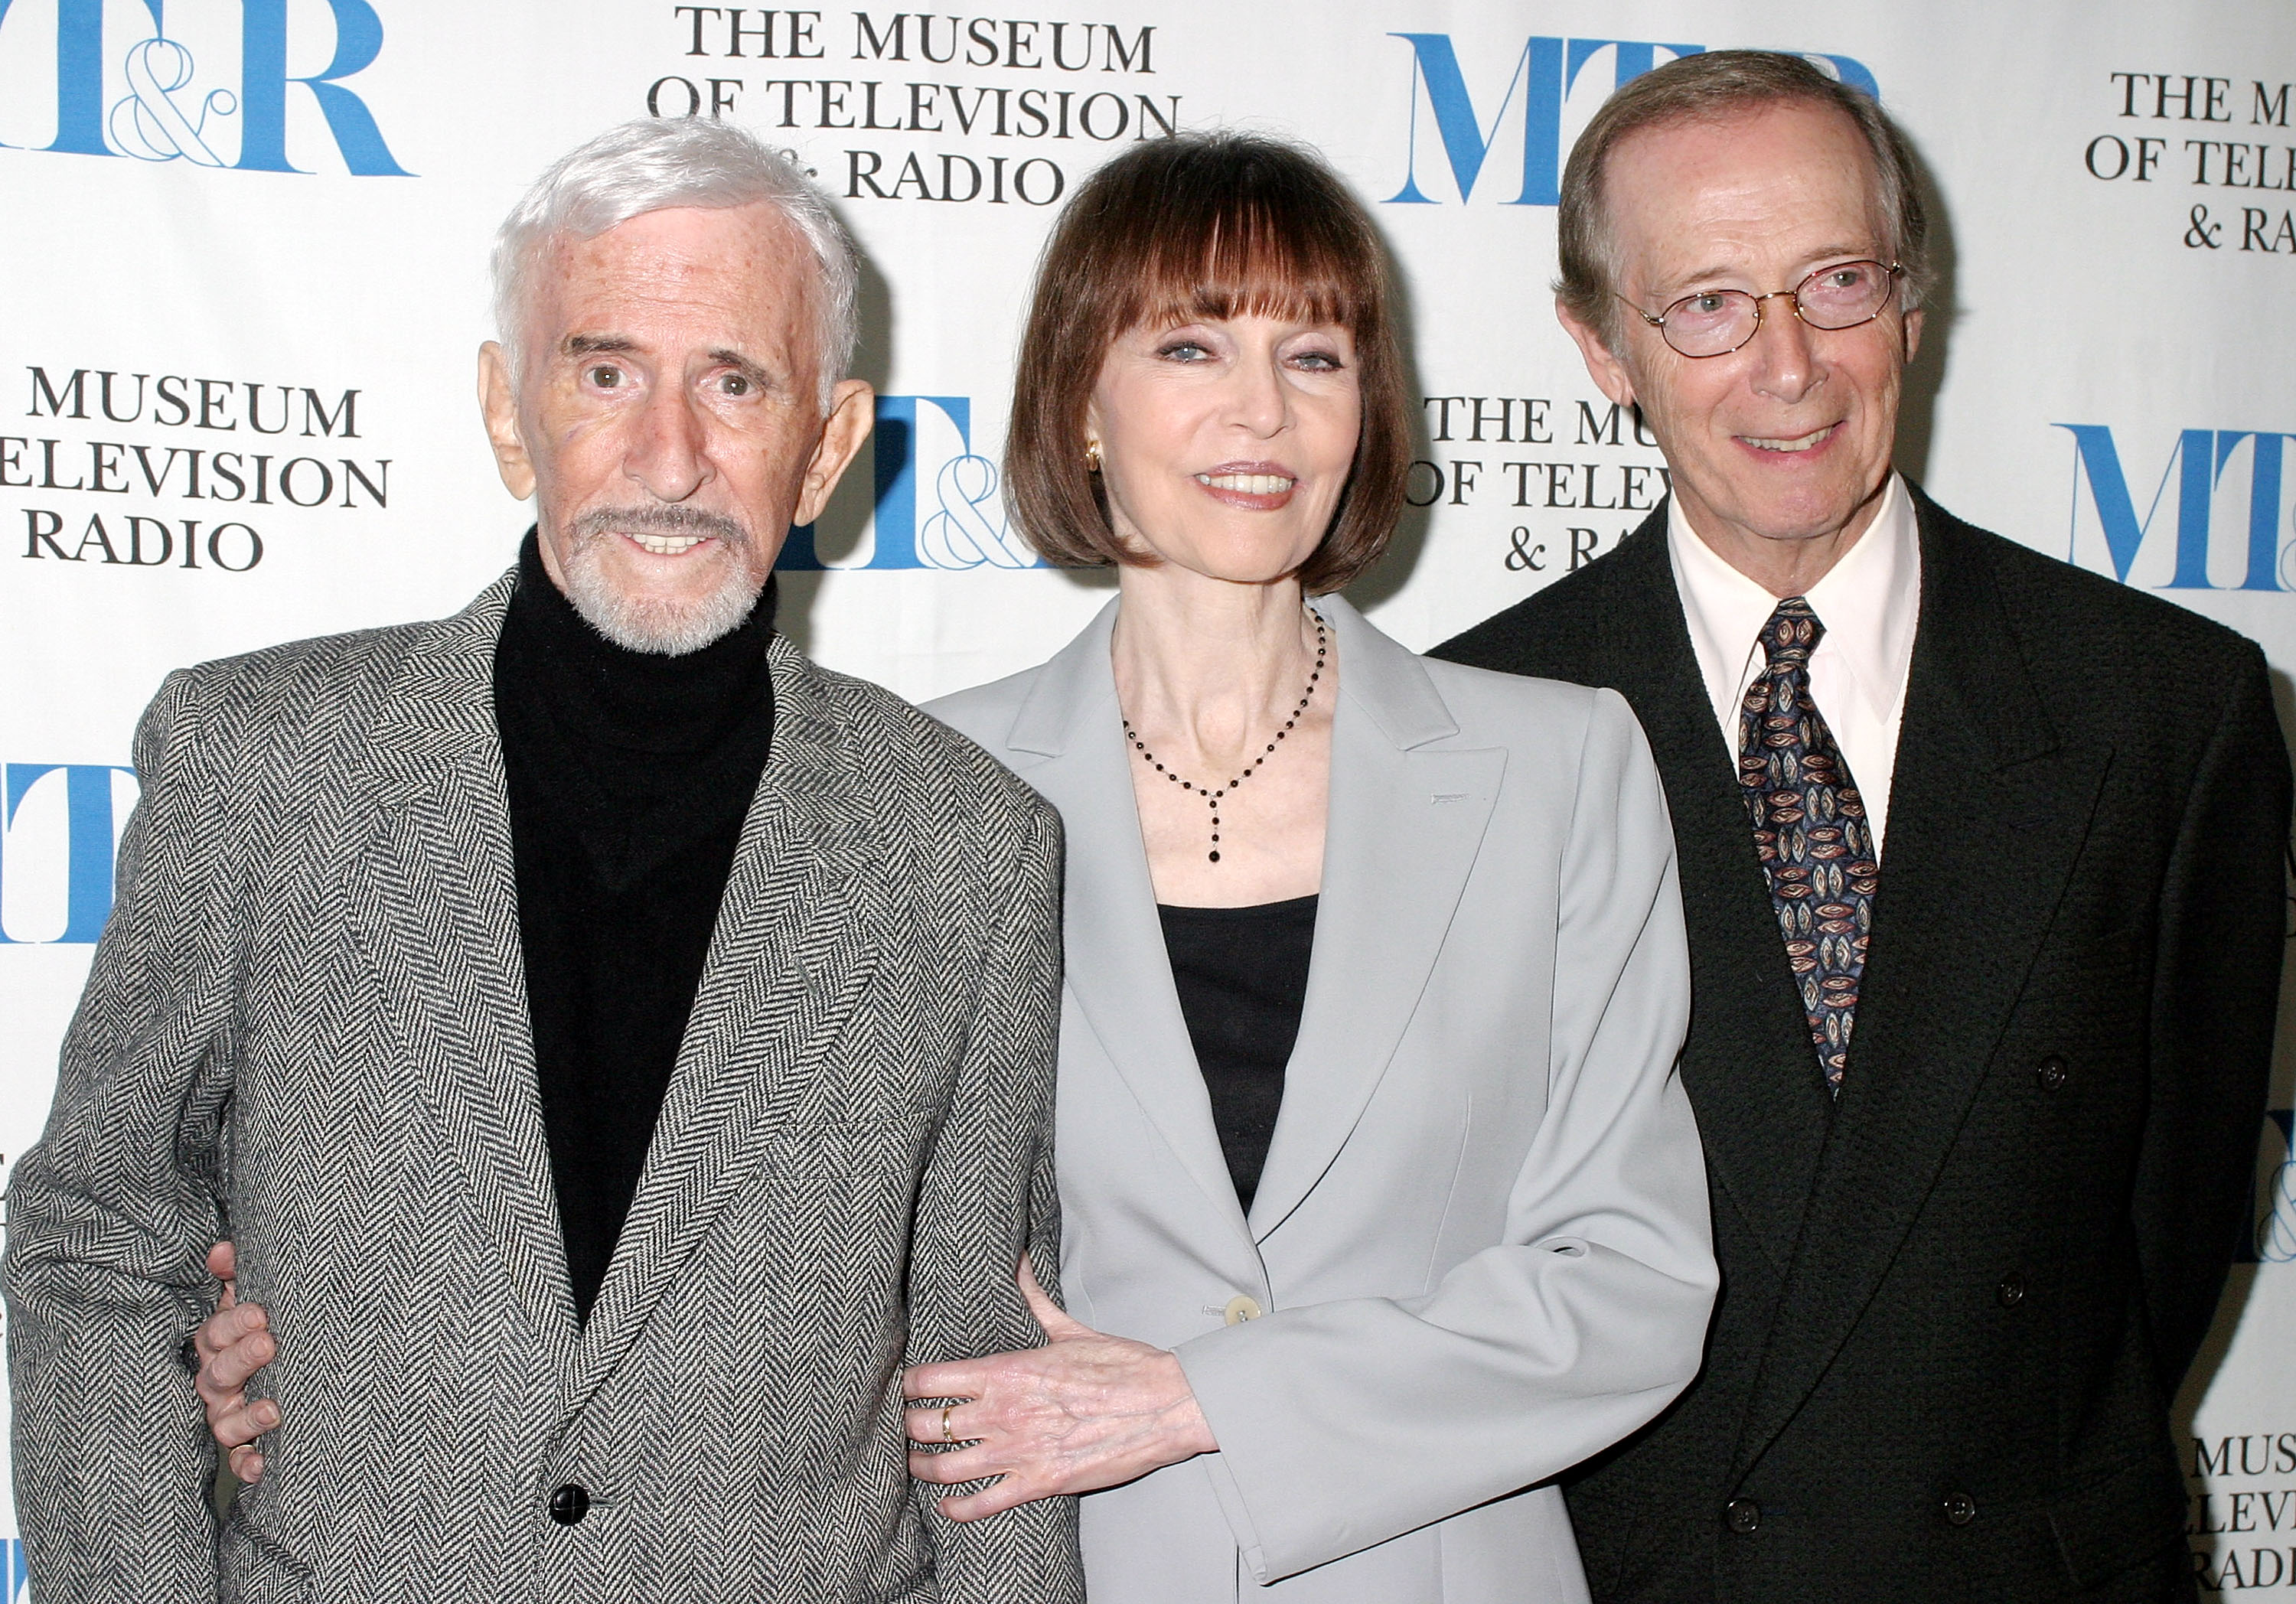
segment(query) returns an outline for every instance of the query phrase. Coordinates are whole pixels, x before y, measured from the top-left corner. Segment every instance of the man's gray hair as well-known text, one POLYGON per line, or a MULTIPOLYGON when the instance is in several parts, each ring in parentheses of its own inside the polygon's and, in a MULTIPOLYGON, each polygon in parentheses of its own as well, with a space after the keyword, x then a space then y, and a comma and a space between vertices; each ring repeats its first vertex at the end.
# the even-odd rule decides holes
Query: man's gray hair
POLYGON ((856 344, 857 265, 851 243, 824 196, 786 158, 745 128, 712 119, 648 118, 611 127, 565 155, 540 176, 501 225, 492 258, 495 320, 514 377, 521 370, 532 274, 557 240, 592 238, 644 213, 672 208, 730 209, 761 203, 774 207, 807 241, 820 269, 811 297, 817 319, 820 403, 826 412, 836 383, 847 372, 856 344))
POLYGON ((1906 312, 1920 307, 1933 284, 1927 247, 1927 217, 1918 190, 1918 168, 1908 140, 1874 98, 1834 78, 1801 56, 1777 52, 1728 50, 1684 56, 1628 81, 1600 108, 1571 151, 1562 182, 1557 222, 1560 274, 1553 286, 1564 309, 1615 348, 1621 326, 1615 294, 1620 269, 1604 191, 1607 163, 1620 143, 1636 131, 1685 121, 1718 121, 1779 104, 1816 104, 1838 110, 1855 125, 1874 161, 1888 250, 1901 266, 1898 305, 1906 312))

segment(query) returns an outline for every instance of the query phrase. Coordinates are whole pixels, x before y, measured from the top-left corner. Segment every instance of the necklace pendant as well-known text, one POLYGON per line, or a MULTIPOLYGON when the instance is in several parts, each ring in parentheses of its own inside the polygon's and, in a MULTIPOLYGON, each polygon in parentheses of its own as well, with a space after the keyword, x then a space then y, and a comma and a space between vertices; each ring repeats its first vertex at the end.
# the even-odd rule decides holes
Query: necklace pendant
MULTIPOLYGON (((1316 633, 1316 662, 1311 672, 1306 690, 1292 716, 1245 769, 1220 789, 1201 788, 1165 767, 1146 747, 1128 717, 1120 717, 1125 735, 1147 764, 1171 782, 1180 784, 1183 790, 1202 797, 1211 812, 1211 830, 1208 862, 1214 864, 1221 863, 1219 805, 1226 796, 1255 773, 1296 725, 1297 717, 1308 708, 1316 690, 1329 646, 1326 628, 1321 618, 1308 608, 1316 633)), ((4 8, 5 0, 0 0, 0 8, 4 8)))

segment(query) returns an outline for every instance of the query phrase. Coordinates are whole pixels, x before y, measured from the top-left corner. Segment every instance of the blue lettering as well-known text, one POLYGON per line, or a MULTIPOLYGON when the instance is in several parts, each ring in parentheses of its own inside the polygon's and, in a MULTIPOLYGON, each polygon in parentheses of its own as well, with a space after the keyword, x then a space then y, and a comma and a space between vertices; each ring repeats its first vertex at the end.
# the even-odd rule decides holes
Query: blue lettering
POLYGON ((1469 198, 1518 86, 1525 86, 1522 192, 1512 204, 1557 204, 1564 40, 1538 36, 1528 40, 1486 135, 1475 111, 1448 34, 1397 33, 1414 48, 1414 66, 1406 184, 1388 202, 1433 203, 1416 185, 1415 160, 1421 90, 1423 86, 1462 202, 1469 198))
POLYGON ((2285 588, 2278 583, 2279 515, 2283 481, 2283 448, 2288 436, 2280 432, 2217 432, 2215 476, 2220 479, 2228 456, 2242 439, 2252 440, 2247 569, 2241 589, 2271 591, 2285 588))
MULTIPOLYGON (((56 37, 57 128, 54 142, 44 149, 50 151, 115 156, 104 137, 102 0, 57 0, 56 37)), ((142 0, 157 32, 164 32, 163 0, 142 0)), ((13 0, 0 0, 0 21, 4 21, 13 0)))
POLYGON ((2171 474, 2181 460, 2184 471, 2180 487, 2176 574, 2169 588, 2208 588, 2206 576, 2211 436, 2209 430, 2183 430, 2142 523, 2137 520, 2110 426, 2090 424, 2054 424, 2073 433, 2077 445, 2076 479, 2086 477, 2117 579, 2125 584, 2171 474))
MULTIPOLYGON (((1660 50, 1675 58, 1702 53, 1704 46, 1688 44, 1533 36, 1528 41, 1488 125, 1478 115, 1448 34, 1391 33, 1412 45, 1413 67, 1406 182, 1388 203, 1433 203, 1416 183, 1416 153, 1423 92, 1462 202, 1468 200, 1520 87, 1523 97, 1523 174, 1521 192, 1505 205, 1558 205, 1564 101, 1576 88, 1583 68, 1603 50, 1613 50, 1612 90, 1657 66, 1660 50)), ((1862 63, 1849 56, 1813 53, 1808 59, 1826 65, 1845 84, 1878 98, 1877 80, 1862 63)))
POLYGON ((1613 91, 1657 65, 1655 51, 1665 48, 1676 58, 1703 53, 1705 47, 1693 45, 1573 38, 1569 43, 1564 93, 1566 96, 1575 88, 1582 67, 1603 48, 1616 47, 1612 87, 1613 91))
POLYGON ((1007 526, 996 500, 998 479, 996 464, 972 452, 969 397, 878 396, 873 446, 873 547, 865 563, 826 563, 821 556, 814 526, 792 528, 775 567, 792 571, 925 569, 955 570, 988 566, 1018 569, 1044 564, 1007 526), (939 457, 929 487, 921 479, 921 446, 931 415, 922 409, 929 405, 945 419, 956 436, 957 451, 939 457))
MULTIPOLYGON (((62 769, 66 784, 67 898, 65 930, 54 939, 61 943, 92 943, 98 940, 112 904, 115 840, 111 776, 134 771, 117 765, 7 764, 4 769, 4 815, 0 815, 0 826, 12 826, 22 798, 42 779, 62 769)), ((15 944, 17 939, 0 929, 0 944, 15 944)))
POLYGON ((2277 577, 2284 442, 2288 437, 2278 432, 2182 430, 2142 520, 2137 518, 2110 425, 2058 423, 2073 435, 2076 443, 2074 516, 2079 519, 2079 483, 2085 478, 2117 580, 2126 583, 2173 474, 2178 480, 2174 573, 2162 589, 2216 589, 2208 576, 2212 495, 2234 452, 2244 442, 2251 442, 2251 470, 2246 567, 2241 590, 2283 591, 2277 577))
MULTIPOLYGON (((873 441, 874 546, 868 562, 853 566, 873 569, 914 569, 924 567, 917 547, 916 457, 920 402, 938 407, 955 426, 961 440, 970 447, 970 397, 880 395, 876 397, 873 441)), ((792 528, 776 566, 792 571, 821 570, 828 567, 818 557, 813 526, 792 528)))
POLYGON ((1880 97, 1878 83, 1871 70, 1856 59, 1844 55, 1806 52, 1807 58, 1814 62, 1832 65, 1834 75, 1841 82, 1878 101, 1880 97))
POLYGON ((408 176, 390 153, 371 112, 357 94, 335 82, 371 66, 381 48, 384 30, 369 0, 326 0, 337 25, 334 57, 323 71, 306 78, 290 78, 287 72, 287 0, 242 0, 242 143, 237 168, 249 171, 300 172, 286 160, 286 86, 299 82, 311 90, 349 171, 356 176, 408 176))

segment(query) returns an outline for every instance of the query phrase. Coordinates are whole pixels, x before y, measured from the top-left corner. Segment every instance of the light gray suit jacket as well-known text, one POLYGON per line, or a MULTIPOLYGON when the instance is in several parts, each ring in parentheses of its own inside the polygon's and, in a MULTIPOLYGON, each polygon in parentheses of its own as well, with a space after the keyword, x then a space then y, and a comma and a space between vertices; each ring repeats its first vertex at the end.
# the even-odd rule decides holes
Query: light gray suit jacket
POLYGON ((1092 1325, 1176 1349, 1223 1451, 1083 1500, 1085 1559, 1092 1604, 1209 1604, 1254 1581, 1297 1604, 1536 1604, 1587 1598, 1560 1493, 1541 1483, 1654 1417, 1694 1374, 1716 1284, 1699 1140, 1674 1068, 1688 1011, 1686 962, 1668 814, 1641 730, 1616 694, 1422 660, 1378 633, 1341 599, 1324 598, 1340 665, 1326 855, 1306 1005, 1272 1147, 1250 1218, 1238 1208, 1171 978, 1143 849, 1109 656, 1115 604, 1046 666, 933 705, 1062 810, 1069 844, 1057 1142, 1068 1307, 1092 1325))
POLYGON ((119 898, 67 1043, 47 1133, 13 1174, 7 1260, 17 1510, 42 1604, 171 1604, 177 1600, 973 1600, 1027 1604, 1079 1596, 1071 1500, 961 1526, 931 1516, 905 1469, 899 1368, 1041 1340, 1013 1281, 1024 1248, 1050 1259, 1057 1215, 1047 1147, 1058 959, 1058 820, 988 757, 876 687, 822 672, 780 639, 770 649, 776 726, 635 1203, 587 1324, 574 1320, 533 1063, 491 674, 509 578, 450 620, 296 644, 171 675, 136 740, 144 794, 122 849, 119 898), (261 1378, 284 1410, 262 1477, 217 1531, 201 1493, 213 1447, 176 1347, 213 1297, 201 1256, 224 1232, 238 1240, 245 1293, 268 1305, 282 1354, 261 1378), (551 1491, 570 1482, 592 1499, 578 1525, 550 1518, 551 1491))

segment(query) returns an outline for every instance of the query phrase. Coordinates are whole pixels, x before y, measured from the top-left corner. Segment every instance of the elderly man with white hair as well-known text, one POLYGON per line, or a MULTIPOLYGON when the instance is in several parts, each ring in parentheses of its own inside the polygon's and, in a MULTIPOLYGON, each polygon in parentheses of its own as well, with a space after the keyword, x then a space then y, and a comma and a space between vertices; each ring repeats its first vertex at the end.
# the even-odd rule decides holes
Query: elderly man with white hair
POLYGON ((903 1453, 901 1370, 1042 1340, 1013 1274, 1024 1255, 1048 1287, 1057 1273, 1049 1134, 1058 941, 1056 815, 992 760, 881 689, 820 671, 773 630, 772 566, 788 528, 815 518, 869 430, 871 392, 842 373, 854 340, 854 258, 820 196, 750 135, 701 121, 615 128, 561 160, 505 223, 495 259, 500 339, 480 351, 480 401, 504 484, 537 511, 517 565, 452 618, 284 646, 170 675, 136 738, 144 798, 122 848, 118 900, 68 1040, 46 1135, 14 1170, 6 1264, 17 1506, 37 1593, 46 1603, 204 1599, 1067 1600, 1080 1598, 1071 1505, 1055 1499, 972 1524, 938 1519, 903 1453), (217 1518, 192 1333, 213 1303, 208 1248, 226 1234, 278 1342, 247 1410, 266 1427, 260 1476, 217 1518))

